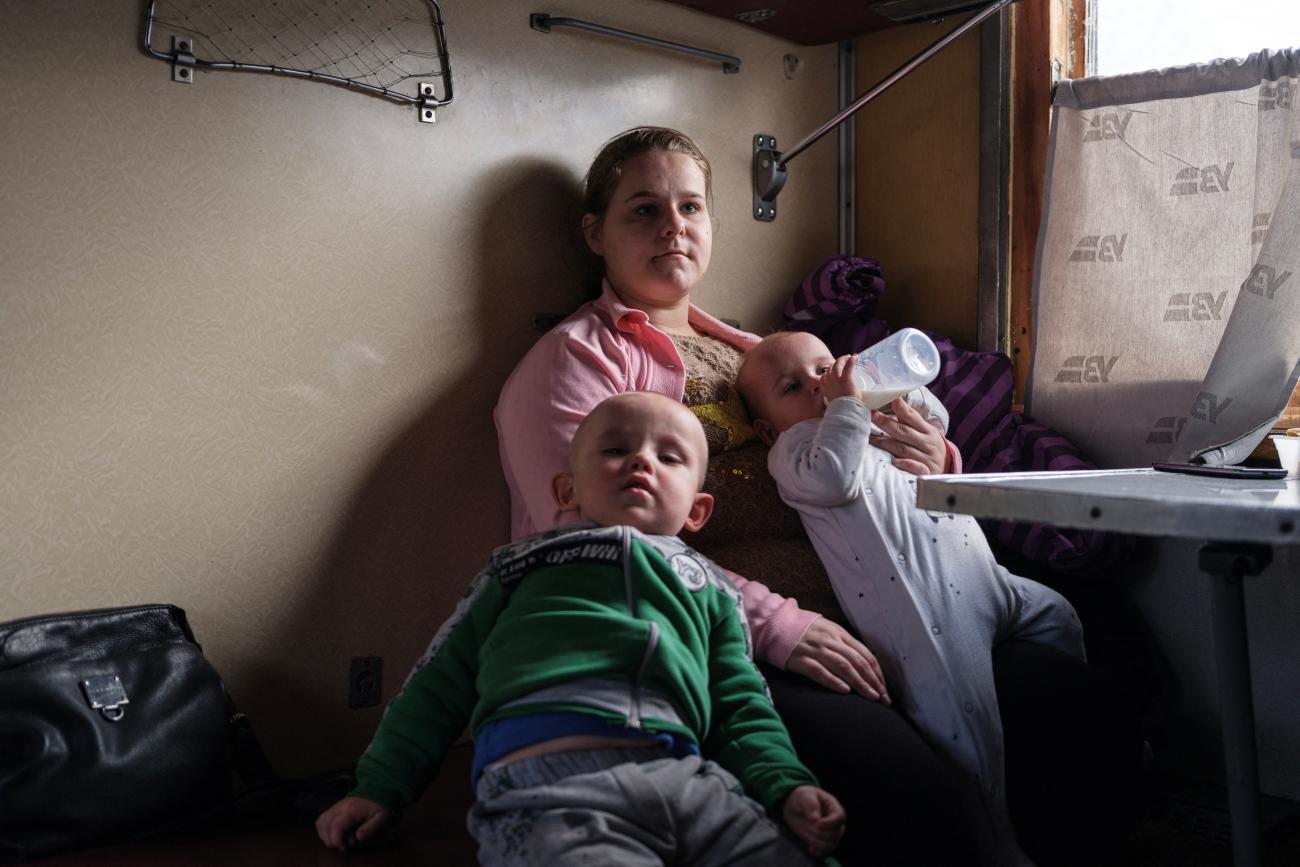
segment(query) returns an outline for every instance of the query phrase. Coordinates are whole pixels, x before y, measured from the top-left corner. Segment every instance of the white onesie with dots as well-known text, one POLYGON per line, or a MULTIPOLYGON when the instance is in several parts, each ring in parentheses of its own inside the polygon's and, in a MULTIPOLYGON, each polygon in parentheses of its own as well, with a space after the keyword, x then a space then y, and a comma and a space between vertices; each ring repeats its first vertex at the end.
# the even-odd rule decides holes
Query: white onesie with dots
POLYGON ((982 844, 984 864, 1025 865, 1032 863, 1015 842, 1004 793, 1004 747, 992 667, 992 646, 1006 639, 1036 640, 1083 659, 1083 635, 1075 610, 1060 594, 1041 584, 1012 574, 996 563, 982 530, 973 517, 925 511, 916 506, 916 477, 893 466, 891 455, 869 443, 870 411, 859 401, 846 397, 831 401, 823 418, 801 422, 782 434, 769 453, 768 464, 784 501, 799 511, 845 614, 882 665, 893 701, 927 739, 967 775, 969 795, 989 819, 982 844))

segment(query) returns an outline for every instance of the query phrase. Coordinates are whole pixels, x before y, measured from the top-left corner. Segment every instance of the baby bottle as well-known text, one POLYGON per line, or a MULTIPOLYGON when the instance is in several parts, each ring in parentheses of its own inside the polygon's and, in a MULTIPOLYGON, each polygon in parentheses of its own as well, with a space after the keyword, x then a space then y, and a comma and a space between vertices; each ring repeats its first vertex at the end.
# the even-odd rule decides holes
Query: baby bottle
POLYGON ((918 387, 929 384, 937 377, 940 364, 940 356, 933 342, 921 331, 910 327, 900 329, 881 341, 861 351, 855 362, 854 377, 866 405, 873 410, 885 407, 894 399, 918 387))

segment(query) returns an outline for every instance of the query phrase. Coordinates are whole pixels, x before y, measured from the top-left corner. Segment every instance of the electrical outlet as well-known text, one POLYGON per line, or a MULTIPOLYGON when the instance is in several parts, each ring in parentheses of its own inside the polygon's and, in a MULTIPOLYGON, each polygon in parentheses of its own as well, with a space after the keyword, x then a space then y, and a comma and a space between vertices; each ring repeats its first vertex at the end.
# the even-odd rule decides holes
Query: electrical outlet
POLYGON ((348 684, 348 707, 353 708, 371 707, 379 704, 382 691, 382 659, 378 657, 360 657, 351 659, 348 684))

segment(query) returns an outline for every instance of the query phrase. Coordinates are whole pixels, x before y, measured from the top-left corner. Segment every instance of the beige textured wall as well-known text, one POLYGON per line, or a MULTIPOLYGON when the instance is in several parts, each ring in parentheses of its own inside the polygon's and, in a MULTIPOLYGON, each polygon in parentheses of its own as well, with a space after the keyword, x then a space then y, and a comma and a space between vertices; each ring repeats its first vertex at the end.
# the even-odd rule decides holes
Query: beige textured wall
POLYGON ((565 218, 581 173, 603 139, 637 122, 675 125, 695 135, 715 165, 718 230, 712 269, 697 299, 713 312, 764 330, 799 277, 834 252, 834 147, 820 146, 800 160, 773 225, 750 220, 750 139, 759 130, 791 143, 835 111, 834 48, 801 48, 677 5, 640 0, 552 2, 544 10, 725 51, 743 58, 743 72, 725 76, 717 65, 573 31, 538 34, 527 27, 535 3, 443 0, 457 96, 433 126, 416 123, 413 110, 329 85, 262 74, 200 72, 194 85, 173 84, 169 67, 137 50, 141 3, 128 0, 54 0, 16 4, 0 30, 0 115, 4 116, 0 193, 0 618, 157 600, 179 604, 282 770, 292 772, 345 765, 376 723, 379 711, 346 709, 346 668, 351 656, 382 655, 388 696, 493 546, 507 540, 507 503, 490 415, 500 383, 533 339, 532 314, 567 310, 577 299, 565 218), (782 74, 787 51, 804 61, 793 80, 782 74))
MULTIPOLYGON (((911 325, 945 333, 961 346, 976 348, 977 306, 980 36, 978 28, 962 35, 940 53, 879 96, 857 114, 856 138, 857 152, 857 255, 880 260, 887 286, 877 311, 894 328, 911 325)), ((871 34, 855 42, 857 94, 866 91, 954 27, 954 20, 938 24, 916 23, 871 34)))

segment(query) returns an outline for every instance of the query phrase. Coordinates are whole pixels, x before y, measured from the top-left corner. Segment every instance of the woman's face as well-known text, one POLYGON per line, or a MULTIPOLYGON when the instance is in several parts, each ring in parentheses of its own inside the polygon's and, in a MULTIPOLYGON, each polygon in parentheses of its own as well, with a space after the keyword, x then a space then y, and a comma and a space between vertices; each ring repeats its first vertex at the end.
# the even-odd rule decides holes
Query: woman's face
POLYGON ((588 213, 583 220, 584 233, 590 248, 604 259, 607 279, 625 303, 638 308, 671 306, 688 297, 707 271, 711 255, 712 228, 706 205, 705 177, 698 164, 688 155, 655 149, 626 161, 603 218, 588 213))

